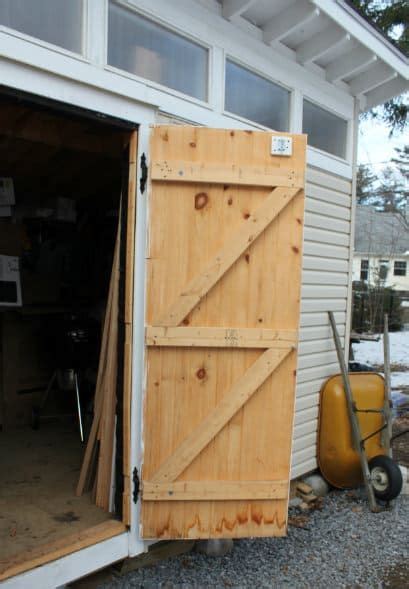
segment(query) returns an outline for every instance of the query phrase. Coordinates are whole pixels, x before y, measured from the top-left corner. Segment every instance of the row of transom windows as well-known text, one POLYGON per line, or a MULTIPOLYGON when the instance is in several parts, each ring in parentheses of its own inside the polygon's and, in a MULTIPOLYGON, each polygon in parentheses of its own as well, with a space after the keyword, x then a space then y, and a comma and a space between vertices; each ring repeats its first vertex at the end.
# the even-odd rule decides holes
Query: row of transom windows
MULTIPOLYGON (((209 62, 209 48, 177 33, 139 14, 132 9, 125 7, 115 0, 109 0, 108 23, 107 65, 169 88, 204 102, 208 102, 209 62)), ((79 54, 83 54, 84 36, 84 0, 1 0, 0 5, 0 24, 79 54)), ((268 128, 284 132, 290 130, 290 111, 291 91, 277 83, 237 63, 232 59, 225 59, 224 104, 225 111, 268 128)), ((304 98, 303 105, 303 132, 308 134, 309 145, 341 158, 346 158, 348 124, 344 119, 304 98)))

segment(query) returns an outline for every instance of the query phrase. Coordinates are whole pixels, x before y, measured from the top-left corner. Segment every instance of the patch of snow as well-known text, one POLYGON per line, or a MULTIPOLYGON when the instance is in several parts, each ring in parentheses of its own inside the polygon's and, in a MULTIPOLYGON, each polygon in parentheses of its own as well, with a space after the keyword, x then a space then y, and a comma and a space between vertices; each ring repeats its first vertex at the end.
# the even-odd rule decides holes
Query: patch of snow
POLYGON ((408 403, 409 399, 408 395, 402 394, 401 392, 397 391, 392 391, 391 395, 393 407, 396 408, 406 405, 408 403))
MULTIPOLYGON (((353 344, 353 346, 355 361, 360 362, 378 365, 383 363, 384 358, 383 353, 383 335, 378 342, 368 341, 363 341, 358 344, 353 344)), ((391 364, 398 364, 409 367, 409 334, 408 330, 403 332, 394 332, 389 334, 390 342, 390 356, 391 364)))
POLYGON ((409 386, 409 371, 407 372, 391 372, 391 388, 395 389, 399 387, 405 386, 409 386))

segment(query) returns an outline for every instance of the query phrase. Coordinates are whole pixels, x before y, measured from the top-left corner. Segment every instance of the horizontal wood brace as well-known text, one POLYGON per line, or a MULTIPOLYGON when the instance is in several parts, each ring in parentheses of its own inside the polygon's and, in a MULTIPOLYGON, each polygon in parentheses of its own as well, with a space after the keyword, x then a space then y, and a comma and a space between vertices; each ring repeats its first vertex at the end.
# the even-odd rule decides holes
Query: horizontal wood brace
POLYGON ((288 481, 284 480, 278 480, 274 481, 179 481, 171 483, 163 483, 143 482, 142 500, 147 501, 168 501, 185 500, 195 501, 218 500, 240 500, 287 499, 288 493, 288 481))
POLYGON ((231 164, 196 163, 188 161, 173 161, 165 160, 152 162, 151 181, 203 182, 204 183, 245 185, 252 186, 304 188, 304 170, 298 170, 289 167, 283 168, 276 165, 266 166, 246 166, 231 164))
POLYGON ((254 328, 196 327, 174 327, 146 326, 146 345, 151 346, 197 347, 242 348, 267 348, 284 349, 295 345, 297 340, 297 332, 294 330, 281 330, 254 328))

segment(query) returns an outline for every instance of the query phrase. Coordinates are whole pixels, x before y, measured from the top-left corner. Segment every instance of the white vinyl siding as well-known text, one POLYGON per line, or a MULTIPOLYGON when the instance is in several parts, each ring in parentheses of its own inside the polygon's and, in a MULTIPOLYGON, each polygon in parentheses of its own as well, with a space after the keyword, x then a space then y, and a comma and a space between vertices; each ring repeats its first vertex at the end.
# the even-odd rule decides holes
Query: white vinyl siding
POLYGON ((319 393, 322 385, 329 376, 339 372, 339 368, 327 314, 328 309, 334 311, 342 341, 345 334, 348 290, 350 246, 351 196, 352 188, 351 183, 332 175, 309 167, 307 173, 302 289, 299 355, 297 374, 296 404, 292 464, 292 478, 296 477, 317 468, 316 449, 319 406, 319 393))

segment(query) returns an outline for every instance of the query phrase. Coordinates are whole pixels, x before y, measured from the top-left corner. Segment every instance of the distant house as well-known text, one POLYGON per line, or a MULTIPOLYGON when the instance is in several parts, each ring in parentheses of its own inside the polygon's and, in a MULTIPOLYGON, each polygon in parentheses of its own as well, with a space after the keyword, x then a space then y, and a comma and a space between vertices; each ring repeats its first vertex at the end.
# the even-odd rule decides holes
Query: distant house
POLYGON ((380 283, 385 286, 394 288, 396 290, 409 292, 409 225, 403 215, 389 212, 379 212, 367 206, 357 206, 355 228, 355 248, 353 262, 353 281, 364 281, 371 285, 380 283))

